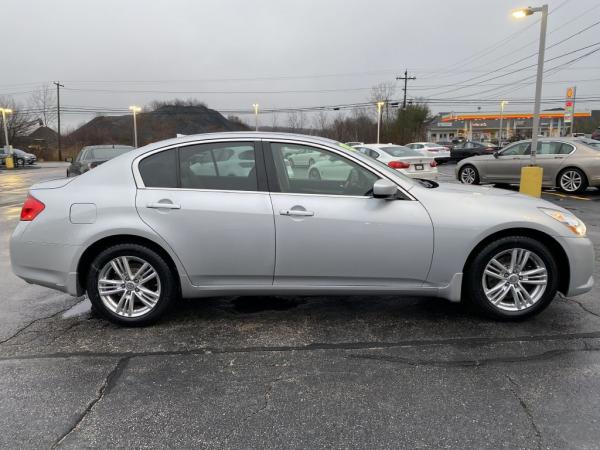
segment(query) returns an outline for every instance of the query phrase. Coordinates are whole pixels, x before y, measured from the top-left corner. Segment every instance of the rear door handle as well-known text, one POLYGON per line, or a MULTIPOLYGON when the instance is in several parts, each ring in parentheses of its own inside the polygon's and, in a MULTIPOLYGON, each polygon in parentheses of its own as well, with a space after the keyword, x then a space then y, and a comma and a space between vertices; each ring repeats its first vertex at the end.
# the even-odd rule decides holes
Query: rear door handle
POLYGON ((314 212, 310 211, 302 210, 280 210, 280 215, 291 216, 302 216, 306 217, 310 216, 314 216, 314 212))
POLYGON ((155 209, 181 209, 181 206, 177 204, 172 203, 153 202, 149 203, 148 203, 146 207, 148 208, 155 209))

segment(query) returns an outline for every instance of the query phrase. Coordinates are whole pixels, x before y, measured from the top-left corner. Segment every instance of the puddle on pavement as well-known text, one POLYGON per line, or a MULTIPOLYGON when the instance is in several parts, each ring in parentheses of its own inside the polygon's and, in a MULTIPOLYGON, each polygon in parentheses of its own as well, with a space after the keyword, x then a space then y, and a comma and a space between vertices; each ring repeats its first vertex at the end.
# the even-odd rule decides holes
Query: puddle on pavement
POLYGON ((271 310, 282 311, 289 310, 297 307, 304 302, 300 299, 292 298, 270 297, 238 297, 232 301, 233 308, 236 312, 243 313, 253 313, 271 310))
POLYGON ((79 302, 69 309, 63 313, 62 318, 69 318, 78 317, 90 313, 91 309, 91 305, 90 300, 86 298, 79 302))

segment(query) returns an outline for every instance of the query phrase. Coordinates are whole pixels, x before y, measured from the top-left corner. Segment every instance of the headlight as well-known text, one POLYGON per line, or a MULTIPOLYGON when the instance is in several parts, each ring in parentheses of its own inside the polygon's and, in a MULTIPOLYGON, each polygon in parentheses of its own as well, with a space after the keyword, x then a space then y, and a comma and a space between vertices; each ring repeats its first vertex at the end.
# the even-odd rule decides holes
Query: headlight
POLYGON ((584 223, 573 214, 568 212, 564 212, 557 210, 546 208, 538 208, 543 212, 558 221, 562 223, 578 236, 582 237, 586 235, 586 227, 584 223))

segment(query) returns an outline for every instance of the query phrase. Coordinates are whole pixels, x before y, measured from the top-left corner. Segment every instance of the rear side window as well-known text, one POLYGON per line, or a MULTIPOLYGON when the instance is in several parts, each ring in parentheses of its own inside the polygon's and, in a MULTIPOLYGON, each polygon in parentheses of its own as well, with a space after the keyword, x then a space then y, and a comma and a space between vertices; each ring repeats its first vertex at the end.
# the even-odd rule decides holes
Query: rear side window
POLYGON ((200 189, 254 191, 258 190, 258 182, 256 170, 254 143, 235 142, 231 143, 221 143, 199 144, 179 148, 181 188, 200 189))
POLYGON ((152 155, 141 160, 138 166, 140 174, 146 187, 177 188, 177 156, 176 149, 169 149, 152 155))

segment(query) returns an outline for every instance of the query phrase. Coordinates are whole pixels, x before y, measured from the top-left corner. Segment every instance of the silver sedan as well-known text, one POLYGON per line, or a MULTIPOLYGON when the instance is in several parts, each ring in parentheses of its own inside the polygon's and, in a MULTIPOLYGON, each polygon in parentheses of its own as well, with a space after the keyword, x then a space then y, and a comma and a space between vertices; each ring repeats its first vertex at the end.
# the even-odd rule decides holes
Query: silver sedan
MULTIPOLYGON (((551 188, 556 187, 567 193, 581 193, 589 187, 600 187, 600 148, 594 145, 596 141, 573 138, 543 138, 538 141, 536 164, 543 168, 543 186, 551 188)), ((530 164, 530 157, 531 140, 525 140, 514 143, 491 155, 474 156, 463 160, 456 166, 456 176, 464 184, 484 184, 488 183, 503 184, 512 184, 519 183, 521 168, 530 164)))
POLYGON ((24 280, 77 295, 86 293, 97 310, 112 322, 132 326, 155 322, 180 296, 251 295, 397 294, 429 296, 472 303, 482 312, 498 319, 518 319, 532 316, 548 306, 558 291, 570 297, 589 291, 593 284, 594 251, 583 223, 570 212, 545 201, 487 187, 425 183, 407 177, 384 164, 327 139, 288 134, 241 132, 190 136, 159 142, 125 153, 80 176, 35 184, 30 191, 10 243, 13 271, 24 280), (320 160, 333 159, 347 166, 345 180, 325 175, 312 179, 306 170, 288 168, 286 158, 313 151, 320 160), (231 174, 224 168, 231 155, 242 155, 246 170, 231 174), (199 161, 213 161, 200 172, 192 168, 199 161))

